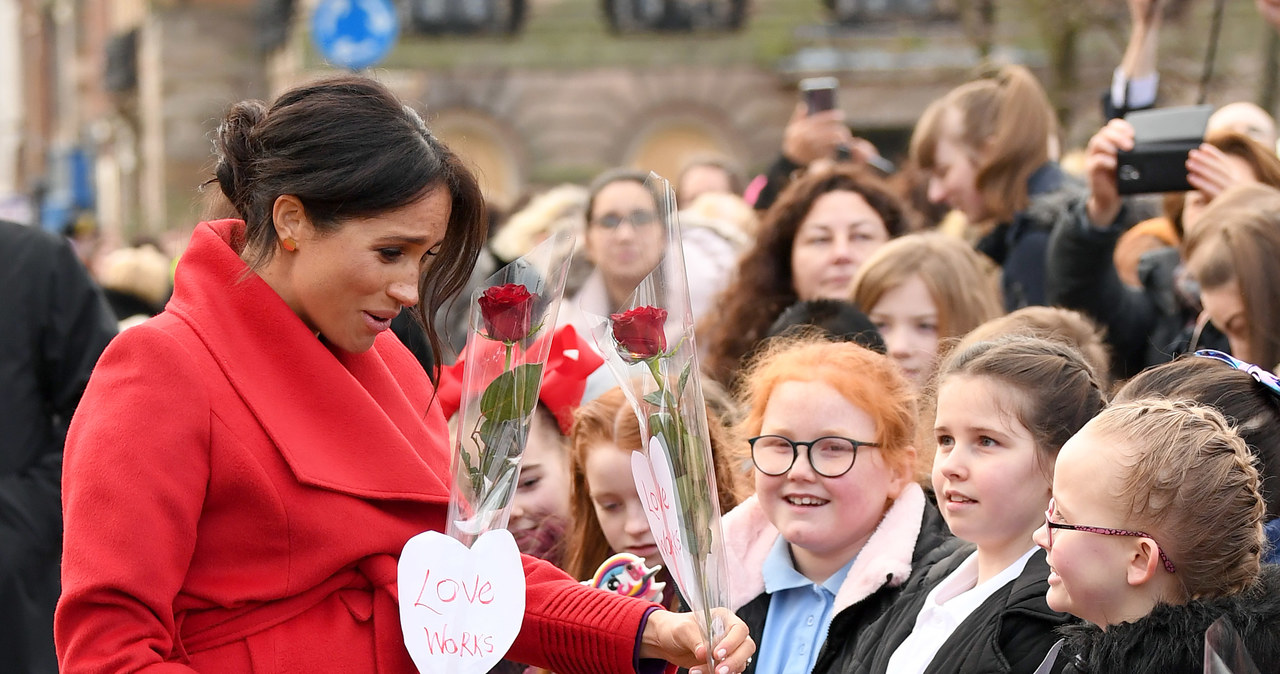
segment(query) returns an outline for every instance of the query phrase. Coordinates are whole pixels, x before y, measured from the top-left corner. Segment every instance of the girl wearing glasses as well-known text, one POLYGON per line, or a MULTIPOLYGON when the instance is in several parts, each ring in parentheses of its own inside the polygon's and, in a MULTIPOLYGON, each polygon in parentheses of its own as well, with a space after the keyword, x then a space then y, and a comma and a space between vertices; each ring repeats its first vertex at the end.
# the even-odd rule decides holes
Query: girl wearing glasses
POLYGON ((863 637, 854 667, 845 671, 903 674, 937 673, 980 674, 995 672, 1032 674, 1057 640, 1054 630, 1070 619, 1046 605, 1048 565, 1032 538, 1049 503, 1054 460, 1061 446, 1105 405, 1094 371, 1077 351, 1061 343, 1027 337, 1009 337, 998 341, 981 343, 954 352, 941 369, 937 393, 936 450, 931 479, 944 517, 954 535, 975 545, 948 556, 904 592, 903 598, 863 637))
POLYGON ((1049 553, 1048 605, 1089 621, 1069 628, 1055 660, 1046 661, 1043 672, 1065 662, 1065 672, 1196 673, 1204 671, 1205 632, 1218 618, 1228 618, 1255 663, 1270 673, 1280 661, 1280 574, 1274 566, 1261 566, 1263 502, 1254 461, 1245 442, 1216 410, 1189 402, 1148 399, 1112 405, 1066 444, 1057 459, 1053 488, 1054 498, 1035 539, 1049 553))
POLYGON ((757 494, 725 516, 726 555, 732 560, 730 604, 748 625, 760 651, 746 672, 797 673, 842 671, 861 632, 895 601, 907 579, 960 544, 949 536, 940 516, 913 479, 915 410, 913 389, 887 357, 851 343, 808 340, 773 342, 744 375, 742 397, 750 409, 741 427, 750 442, 757 494))

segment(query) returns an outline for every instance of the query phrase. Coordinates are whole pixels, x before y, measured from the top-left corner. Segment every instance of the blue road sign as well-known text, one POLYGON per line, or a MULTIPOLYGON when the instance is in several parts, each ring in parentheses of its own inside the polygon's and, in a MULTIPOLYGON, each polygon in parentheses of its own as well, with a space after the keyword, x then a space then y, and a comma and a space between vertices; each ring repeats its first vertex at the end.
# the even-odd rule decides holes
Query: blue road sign
POLYGON ((321 0, 312 16, 311 27, 313 41, 327 61, 336 66, 357 70, 375 65, 387 55, 395 41, 398 31, 398 20, 395 9, 389 0, 321 0))

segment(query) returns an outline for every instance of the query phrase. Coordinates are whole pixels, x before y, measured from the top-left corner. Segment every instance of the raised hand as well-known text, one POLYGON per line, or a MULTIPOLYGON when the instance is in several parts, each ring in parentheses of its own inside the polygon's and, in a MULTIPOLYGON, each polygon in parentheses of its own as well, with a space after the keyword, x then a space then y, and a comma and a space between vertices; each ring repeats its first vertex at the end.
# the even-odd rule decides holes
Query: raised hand
POLYGON ((782 146, 783 155, 792 162, 801 166, 807 166, 817 159, 832 157, 837 147, 844 145, 851 145, 853 139, 850 131, 846 125, 843 111, 835 109, 809 115, 804 103, 798 104, 785 129, 782 146))
POLYGON ((1086 148, 1086 175, 1090 190, 1090 196, 1086 205, 1087 213, 1092 225, 1098 228, 1108 228, 1118 216, 1122 203, 1116 184, 1117 153, 1122 150, 1132 150, 1134 143, 1134 130, 1130 123, 1122 119, 1113 119, 1091 138, 1086 148))

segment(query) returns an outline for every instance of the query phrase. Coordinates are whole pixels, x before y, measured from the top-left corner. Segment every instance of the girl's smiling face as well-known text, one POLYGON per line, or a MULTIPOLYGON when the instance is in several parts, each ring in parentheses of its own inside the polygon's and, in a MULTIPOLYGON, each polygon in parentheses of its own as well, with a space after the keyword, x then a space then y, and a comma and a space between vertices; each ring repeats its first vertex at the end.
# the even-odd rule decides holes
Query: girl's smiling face
POLYGON ((954 375, 944 378, 939 388, 935 429, 937 448, 932 474, 932 482, 944 517, 955 536, 978 545, 980 564, 986 557, 996 570, 1005 568, 1033 546, 1032 534, 1043 522, 1050 495, 1050 470, 1042 465, 1034 436, 1018 419, 1016 412, 1022 393, 989 376, 954 375))
MULTIPOLYGON (((774 477, 755 470, 757 495, 766 516, 790 545, 799 572, 820 583, 854 557, 877 527, 891 502, 910 481, 906 471, 888 464, 881 448, 863 446, 856 449, 852 468, 839 477, 825 477, 815 472, 809 460, 809 448, 799 447, 790 471, 774 477)), ((839 391, 823 381, 782 381, 770 394, 762 420, 760 435, 777 435, 805 443, 826 436, 837 436, 865 442, 876 442, 876 421, 865 411, 849 402, 839 391)))
MULTIPOLYGON (((1130 588, 1126 574, 1128 554, 1137 539, 1061 529, 1052 530, 1052 545, 1048 526, 1043 526, 1034 533, 1037 544, 1046 549, 1050 570, 1047 603, 1054 610, 1069 613, 1099 626, 1119 623, 1131 618, 1125 607, 1130 588)), ((1129 527, 1122 513, 1117 512, 1115 499, 1111 495, 1111 486, 1120 479, 1119 468, 1122 459, 1114 441, 1102 436, 1087 425, 1064 445, 1057 458, 1053 483, 1054 509, 1051 515, 1053 522, 1082 526, 1121 529, 1129 527)))
POLYGON ((536 556, 546 553, 558 541, 548 540, 548 533, 563 532, 569 522, 569 476, 567 439, 559 433, 554 417, 540 404, 533 413, 529 437, 522 457, 517 487, 511 502, 510 528, 522 552, 536 556))

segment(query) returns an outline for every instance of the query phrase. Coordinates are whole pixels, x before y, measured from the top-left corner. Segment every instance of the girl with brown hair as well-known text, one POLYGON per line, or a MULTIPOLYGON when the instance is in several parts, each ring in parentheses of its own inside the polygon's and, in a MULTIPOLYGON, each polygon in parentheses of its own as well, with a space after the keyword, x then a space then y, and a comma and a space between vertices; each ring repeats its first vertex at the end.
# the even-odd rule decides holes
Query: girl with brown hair
POLYGON ((1199 283, 1199 294, 1204 311, 1216 328, 1226 335, 1232 355, 1272 370, 1280 366, 1280 315, 1275 310, 1280 304, 1280 220, 1280 190, 1254 185, 1233 188, 1223 195, 1219 207, 1208 209, 1202 222, 1188 234, 1184 247, 1188 270, 1199 283))
MULTIPOLYGON (((643 558, 650 569, 663 563, 633 481, 630 454, 641 450, 643 442, 638 419, 621 388, 615 387, 577 409, 571 436, 570 465, 570 527, 564 568, 571 576, 583 580, 590 579, 603 562, 615 553, 629 552, 643 558)), ((709 410, 708 426, 721 511, 726 513, 740 501, 738 486, 741 480, 734 470, 725 428, 709 410)), ((668 584, 664 604, 675 607, 675 587, 665 569, 660 578, 668 584)))
POLYGON ((992 280, 985 270, 983 259, 961 240, 942 234, 930 233, 904 236, 879 249, 859 271, 854 280, 850 298, 871 320, 883 337, 888 352, 919 391, 923 390, 932 376, 940 356, 944 356, 947 340, 961 337, 977 326, 1002 314, 998 293, 992 280))
POLYGON ((975 247, 1001 266, 1004 307, 1010 311, 1024 306, 1046 304, 1044 262, 1049 233, 1064 197, 1081 191, 1076 182, 1065 174, 1056 163, 1057 117, 1044 89, 1027 68, 1012 64, 987 77, 963 84, 930 105, 918 123, 912 137, 911 158, 928 176, 928 199, 960 211, 981 235, 975 247))
POLYGON ((940 509, 953 534, 973 544, 939 561, 921 582, 914 585, 862 638, 853 672, 984 674, 997 671, 1013 674, 1032 674, 1056 641, 1055 629, 1070 619, 1045 604, 1049 567, 1031 535, 1043 521, 1043 510, 1050 502, 1054 459, 1066 440, 1104 407, 1105 399, 1090 365, 1075 350, 1059 342, 1023 337, 1011 337, 953 352, 939 372, 932 482, 940 509))

